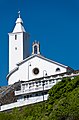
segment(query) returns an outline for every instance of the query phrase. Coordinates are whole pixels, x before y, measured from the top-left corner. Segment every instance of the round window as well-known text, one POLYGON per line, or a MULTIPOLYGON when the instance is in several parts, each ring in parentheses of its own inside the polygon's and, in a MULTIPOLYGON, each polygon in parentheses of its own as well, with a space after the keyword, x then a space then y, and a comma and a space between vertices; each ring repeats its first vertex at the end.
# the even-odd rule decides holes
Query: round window
POLYGON ((33 71, 33 72, 35 75, 39 74, 39 69, 38 68, 34 68, 33 71))

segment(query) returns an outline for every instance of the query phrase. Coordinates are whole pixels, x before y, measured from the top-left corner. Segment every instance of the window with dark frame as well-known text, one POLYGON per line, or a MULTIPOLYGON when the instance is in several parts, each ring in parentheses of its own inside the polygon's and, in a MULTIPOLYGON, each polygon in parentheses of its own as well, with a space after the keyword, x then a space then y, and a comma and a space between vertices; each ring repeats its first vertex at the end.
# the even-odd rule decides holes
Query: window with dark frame
POLYGON ((15 40, 17 40, 17 35, 15 35, 15 40))
POLYGON ((33 71, 34 74, 37 75, 39 74, 39 69, 38 68, 34 68, 33 71))
POLYGON ((17 50, 17 47, 15 47, 15 50, 17 50))
POLYGON ((60 71, 60 68, 56 68, 56 72, 60 71))
POLYGON ((35 44, 34 49, 34 54, 37 54, 37 46, 35 44))
POLYGON ((26 99, 26 96, 24 96, 24 99, 26 99))

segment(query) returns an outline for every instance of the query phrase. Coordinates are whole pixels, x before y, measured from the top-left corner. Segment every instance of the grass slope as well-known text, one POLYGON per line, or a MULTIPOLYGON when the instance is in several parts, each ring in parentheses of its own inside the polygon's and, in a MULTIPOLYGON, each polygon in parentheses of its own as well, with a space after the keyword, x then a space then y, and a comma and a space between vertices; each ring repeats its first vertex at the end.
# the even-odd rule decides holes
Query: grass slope
POLYGON ((49 92, 49 97, 47 101, 43 103, 44 102, 40 103, 31 105, 24 107, 19 110, 18 109, 18 108, 13 109, 13 111, 9 113, 0 113, 0 120, 79 120, 79 76, 75 77, 75 78, 71 80, 70 78, 66 78, 64 79, 53 87, 49 92))

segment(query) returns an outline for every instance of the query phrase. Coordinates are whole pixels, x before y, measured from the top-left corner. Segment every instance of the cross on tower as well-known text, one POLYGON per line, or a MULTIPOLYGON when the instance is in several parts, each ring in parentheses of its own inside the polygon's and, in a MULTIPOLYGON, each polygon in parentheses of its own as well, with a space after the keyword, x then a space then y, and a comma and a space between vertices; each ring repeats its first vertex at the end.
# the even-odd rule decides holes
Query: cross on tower
POLYGON ((20 19, 20 11, 18 11, 19 17, 20 19))

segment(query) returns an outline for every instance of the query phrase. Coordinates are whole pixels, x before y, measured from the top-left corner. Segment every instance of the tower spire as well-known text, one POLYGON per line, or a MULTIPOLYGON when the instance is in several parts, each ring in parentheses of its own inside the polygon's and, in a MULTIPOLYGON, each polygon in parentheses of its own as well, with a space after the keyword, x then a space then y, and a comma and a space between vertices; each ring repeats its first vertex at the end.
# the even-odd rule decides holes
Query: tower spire
POLYGON ((21 18, 20 11, 18 11, 18 13, 19 17, 17 18, 15 27, 14 28, 13 33, 22 32, 26 32, 23 26, 23 22, 21 18))

